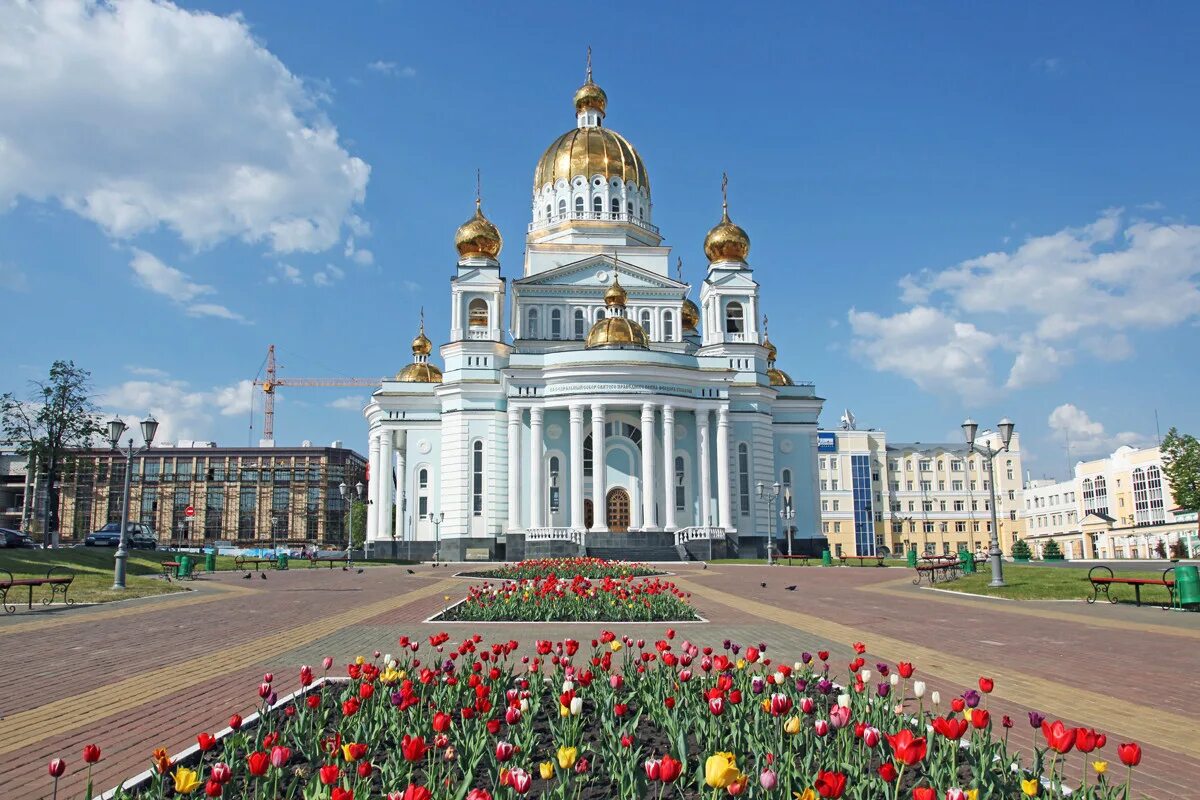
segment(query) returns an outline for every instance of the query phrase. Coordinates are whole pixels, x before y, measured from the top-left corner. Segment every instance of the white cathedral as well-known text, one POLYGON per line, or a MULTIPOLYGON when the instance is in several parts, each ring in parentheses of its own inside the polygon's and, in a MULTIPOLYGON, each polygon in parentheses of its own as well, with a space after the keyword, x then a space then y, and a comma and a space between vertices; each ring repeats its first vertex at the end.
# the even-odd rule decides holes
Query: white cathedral
POLYGON ((653 560, 762 555, 771 537, 781 552, 812 548, 820 530, 817 502, 817 423, 822 404, 811 383, 796 383, 776 365, 748 256, 750 239, 729 217, 728 205, 703 242, 709 264, 696 307, 681 276, 671 277, 671 254, 653 220, 649 175, 640 154, 622 135, 603 125, 608 98, 590 76, 573 97, 577 125, 550 144, 535 168, 523 270, 510 284, 501 272, 502 236, 480 209, 456 231, 457 269, 452 279, 449 340, 438 349, 445 368, 435 366, 423 324, 412 344, 413 361, 375 391, 364 412, 369 426, 368 550, 374 554, 462 560, 581 554, 653 560))

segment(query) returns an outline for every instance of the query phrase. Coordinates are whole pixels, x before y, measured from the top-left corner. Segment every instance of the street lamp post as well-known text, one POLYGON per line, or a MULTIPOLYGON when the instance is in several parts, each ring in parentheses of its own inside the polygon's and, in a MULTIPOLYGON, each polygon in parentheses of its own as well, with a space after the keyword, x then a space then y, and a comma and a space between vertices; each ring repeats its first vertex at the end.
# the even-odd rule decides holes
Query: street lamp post
POLYGON ((440 525, 444 519, 444 512, 440 512, 430 518, 435 527, 435 546, 434 561, 435 565, 440 562, 440 525))
MULTIPOLYGON (((349 527, 347 545, 347 555, 352 550, 353 536, 353 507, 351 502, 347 507, 349 514, 349 527)), ((338 489, 343 502, 346 502, 349 488, 344 481, 339 484, 338 489)), ((361 499, 364 487, 362 483, 358 482, 354 487, 358 499, 361 499)))
POLYGON ((990 442, 980 446, 976 441, 978 424, 969 418, 961 424, 968 447, 968 451, 980 454, 987 463, 988 469, 991 515, 990 549, 989 553, 991 565, 992 578, 989 587, 1006 587, 1003 577, 1002 554, 1000 547, 993 463, 994 456, 1009 449, 1014 428, 1014 423, 1006 417, 998 423, 1002 445, 999 449, 993 448, 990 442))
MULTIPOLYGON (((159 424, 150 414, 140 424, 145 446, 134 451, 132 436, 128 439, 127 450, 122 454, 126 458, 119 544, 114 557, 114 579, 113 590, 124 590, 126 586, 127 538, 133 457, 151 448, 159 424)), ((124 422, 117 417, 108 423, 108 437, 113 450, 119 452, 120 439, 128 428, 124 422)))
POLYGON ((768 566, 774 565, 773 552, 775 536, 776 534, 773 507, 779 497, 781 488, 780 484, 776 482, 769 487, 761 481, 757 483, 757 494, 760 500, 767 500, 768 520, 771 527, 768 538, 767 547, 767 562, 768 566))
POLYGON ((793 550, 792 545, 793 539, 791 522, 795 519, 795 512, 790 491, 789 489, 784 494, 779 513, 785 531, 787 535, 787 555, 790 566, 793 556, 793 550))
POLYGON ((276 539, 278 522, 279 522, 279 518, 276 514, 272 514, 270 518, 271 528, 272 550, 272 556, 276 555, 277 547, 276 539))

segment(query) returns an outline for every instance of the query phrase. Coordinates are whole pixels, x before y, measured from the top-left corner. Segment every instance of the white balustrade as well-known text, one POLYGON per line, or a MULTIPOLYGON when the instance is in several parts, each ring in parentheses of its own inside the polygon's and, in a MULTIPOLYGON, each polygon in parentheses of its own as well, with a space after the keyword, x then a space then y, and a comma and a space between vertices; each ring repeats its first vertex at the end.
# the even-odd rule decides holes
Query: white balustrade
POLYGON ((528 529, 525 534, 525 541, 565 541, 580 545, 584 543, 585 531, 564 527, 543 527, 528 529))
POLYGON ((565 221, 613 221, 629 223, 658 235, 659 230, 656 226, 636 216, 623 212, 570 211, 565 213, 552 215, 529 224, 528 228, 529 232, 549 227, 565 221))
POLYGON ((725 530, 716 526, 693 526, 680 529, 675 532, 675 542, 677 547, 687 542, 700 540, 721 541, 725 540, 726 536, 725 530))

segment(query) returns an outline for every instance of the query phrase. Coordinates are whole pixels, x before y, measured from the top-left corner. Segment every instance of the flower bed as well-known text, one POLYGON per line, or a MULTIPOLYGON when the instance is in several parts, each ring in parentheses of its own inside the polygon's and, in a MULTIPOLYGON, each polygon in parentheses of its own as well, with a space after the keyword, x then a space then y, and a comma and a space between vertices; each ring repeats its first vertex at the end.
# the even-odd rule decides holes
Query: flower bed
POLYGON ((641 577, 661 574, 661 570, 657 570, 641 563, 613 561, 588 557, 531 559, 489 570, 463 573, 471 577, 491 578, 505 580, 526 580, 549 576, 557 576, 566 578, 581 577, 591 579, 641 577))
MULTIPOLYGON (((1007 799, 1061 793, 1066 753, 1079 749, 1093 776, 1071 796, 1107 800, 1126 796, 1128 775, 1142 756, 1136 743, 1116 745, 1115 756, 1128 767, 1123 779, 1108 777, 1104 735, 1029 716, 1033 729, 1012 737, 1034 745, 1026 757, 1010 742, 1011 720, 993 718, 986 705, 993 682, 980 677, 979 688, 943 702, 936 692, 928 693, 911 664, 867 663, 867 647, 856 643, 857 657, 847 665, 834 665, 828 653, 804 654, 795 663, 775 662, 766 645, 701 648, 668 632, 653 644, 606 632, 588 647, 572 640, 536 642, 532 653, 519 657, 517 641, 485 645, 477 634, 450 648, 448 633, 430 637, 428 643, 400 638, 401 656, 361 659, 347 668, 348 683, 323 686, 264 715, 250 731, 233 720, 233 733, 218 742, 205 732, 198 735, 199 752, 186 764, 155 751, 151 780, 131 793, 119 789, 114 797, 160 798, 187 795, 263 800, 279 797, 313 800, 486 800, 523 797, 718 800, 732 796, 794 800, 825 798, 948 800, 1007 799), (849 688, 840 694, 835 677, 849 688)), ((269 675, 258 690, 267 708, 275 690, 269 675)), ((313 669, 304 667, 300 685, 313 685, 313 669)), ((61 775, 66 766, 56 759, 50 775, 61 775)))
POLYGON ((487 622, 508 621, 531 622, 572 621, 636 622, 693 621, 698 618, 688 602, 690 596, 668 581, 656 578, 608 577, 593 579, 577 576, 570 580, 559 579, 552 574, 547 577, 472 586, 463 601, 447 609, 437 621, 487 622))

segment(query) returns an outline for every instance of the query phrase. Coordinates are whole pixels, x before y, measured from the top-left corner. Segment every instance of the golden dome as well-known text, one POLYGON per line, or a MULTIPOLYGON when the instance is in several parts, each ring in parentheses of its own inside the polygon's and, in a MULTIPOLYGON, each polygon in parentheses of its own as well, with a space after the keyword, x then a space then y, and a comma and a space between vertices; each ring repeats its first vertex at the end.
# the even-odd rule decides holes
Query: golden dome
POLYGON ((593 82, 589 76, 585 83, 577 90, 574 96, 574 105, 577 112, 585 108, 591 108, 597 110, 602 117, 606 113, 607 98, 606 94, 598 85, 593 82))
POLYGON ((570 130, 554 141, 541 157, 535 170, 534 187, 535 191, 548 184, 553 185, 560 179, 570 182, 577 175, 590 180, 593 175, 600 175, 607 179, 618 178, 625 183, 631 182, 649 191, 650 185, 644 162, 634 147, 620 134, 604 127, 585 127, 570 130))
POLYGON ((614 279, 612 284, 604 295, 604 300, 606 307, 612 308, 625 306, 627 301, 627 294, 623 287, 620 286, 618 276, 614 274, 614 279))
POLYGON ((431 363, 425 362, 417 362, 405 366, 396 376, 395 380, 401 382, 424 383, 441 383, 443 379, 440 369, 431 363))
POLYGON ((414 356, 420 355, 427 356, 432 352, 432 343, 425 335, 422 324, 419 334, 412 340, 411 347, 414 356))
POLYGON ((777 357, 777 349, 774 345, 768 338, 764 338, 762 345, 767 350, 767 359, 768 363, 773 363, 777 357))
POLYGON ((704 242, 704 249, 710 263, 730 261, 745 261, 750 249, 750 240, 743 228, 731 222, 726 208, 723 212, 722 221, 708 232, 704 242))
POLYGON ((455 246, 461 258, 483 257, 495 259, 502 249, 503 241, 498 229, 482 213, 479 199, 477 199, 475 214, 458 228, 455 235, 455 246))
POLYGON ((608 316, 597 321, 590 331, 586 341, 586 349, 607 347, 648 349, 649 344, 647 335, 642 327, 637 323, 623 316, 608 316))
POLYGON ((685 298, 682 306, 681 315, 684 331, 696 331, 699 320, 699 309, 695 303, 689 299, 685 298))
POLYGON ((787 373, 771 366, 767 371, 771 386, 794 386, 793 381, 787 373))

